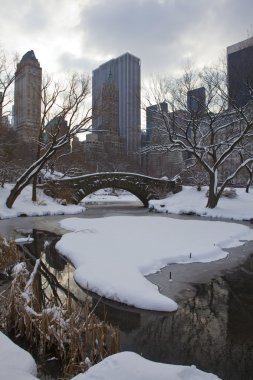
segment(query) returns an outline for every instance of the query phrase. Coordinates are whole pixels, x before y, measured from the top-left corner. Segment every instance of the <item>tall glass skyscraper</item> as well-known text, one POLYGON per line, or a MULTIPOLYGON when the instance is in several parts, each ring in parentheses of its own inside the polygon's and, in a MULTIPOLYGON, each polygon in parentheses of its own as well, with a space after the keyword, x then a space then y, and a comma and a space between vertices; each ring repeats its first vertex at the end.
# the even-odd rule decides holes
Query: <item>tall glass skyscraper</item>
POLYGON ((253 80, 253 37, 252 37, 228 47, 227 48, 227 70, 228 84, 229 104, 234 101, 237 106, 242 106, 246 105, 249 100, 252 100, 253 80))
POLYGON ((125 53, 119 57, 111 60, 103 64, 93 71, 92 80, 92 96, 93 118, 93 131, 96 132, 105 128, 101 115, 101 110, 103 109, 102 98, 102 93, 103 87, 107 80, 113 80, 118 90, 118 128, 120 135, 123 139, 127 153, 131 154, 137 151, 140 146, 141 129, 140 88, 140 59, 134 56, 129 53, 125 53))

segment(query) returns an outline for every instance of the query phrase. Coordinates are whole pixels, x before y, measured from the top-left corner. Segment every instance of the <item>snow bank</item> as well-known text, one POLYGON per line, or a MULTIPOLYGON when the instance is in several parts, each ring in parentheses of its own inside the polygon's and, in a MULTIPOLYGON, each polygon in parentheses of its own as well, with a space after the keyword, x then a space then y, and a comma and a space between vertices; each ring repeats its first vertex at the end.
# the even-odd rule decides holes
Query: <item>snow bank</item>
POLYGON ((31 202, 32 192, 32 186, 28 185, 21 193, 13 205, 12 209, 8 209, 5 204, 7 198, 9 194, 12 187, 10 184, 6 184, 4 188, 0 188, 0 219, 4 219, 17 217, 22 215, 29 216, 37 216, 54 215, 69 214, 71 215, 81 213, 85 210, 85 208, 77 205, 69 205, 65 206, 61 205, 54 200, 50 197, 45 195, 42 190, 39 189, 37 190, 38 198, 37 202, 31 202))
POLYGON ((32 380, 36 379, 37 370, 35 361, 30 354, 15 344, 6 336, 0 332, 0 380, 32 380))
POLYGON ((169 263, 207 262, 224 258, 228 254, 221 249, 244 244, 239 240, 253 240, 253 231, 247 227, 239 224, 221 222, 185 220, 179 220, 161 217, 141 217, 123 216, 117 217, 113 217, 90 219, 71 218, 61 221, 61 227, 75 232, 65 234, 57 244, 57 249, 73 263, 76 269, 74 275, 75 279, 82 287, 87 288, 106 298, 144 309, 164 311, 172 311, 177 309, 176 302, 160 294, 157 287, 147 280, 144 276, 157 271, 169 263))
POLYGON ((247 194, 244 188, 239 188, 235 189, 237 194, 236 198, 229 198, 221 197, 218 203, 218 206, 213 209, 206 209, 207 198, 206 195, 207 187, 203 187, 201 191, 197 191, 196 187, 184 186, 182 191, 176 194, 170 194, 168 198, 161 200, 153 200, 149 201, 149 207, 159 212, 173 213, 178 214, 184 214, 193 213, 202 216, 218 218, 227 218, 235 220, 249 220, 253 218, 253 190, 247 194))
MULTIPOLYGON (((147 360, 132 352, 123 352, 108 357, 98 364, 90 368, 87 372, 76 376, 71 380, 90 380, 94 379, 101 380, 115 379, 120 380, 152 380, 156 379, 161 380, 168 380, 169 378, 175 380, 220 380, 216 376, 199 370, 194 366, 182 366, 158 363, 147 360)), ((0 380, 35 380, 37 371, 36 364, 31 355, 11 341, 7 336, 0 332, 0 380)))
POLYGON ((185 366, 165 364, 153 362, 143 358, 135 353, 129 352, 124 352, 110 356, 103 361, 92 367, 85 373, 76 376, 71 380, 107 380, 111 379, 124 380, 169 380, 218 380, 219 378, 215 375, 198 370, 195 366, 185 366))

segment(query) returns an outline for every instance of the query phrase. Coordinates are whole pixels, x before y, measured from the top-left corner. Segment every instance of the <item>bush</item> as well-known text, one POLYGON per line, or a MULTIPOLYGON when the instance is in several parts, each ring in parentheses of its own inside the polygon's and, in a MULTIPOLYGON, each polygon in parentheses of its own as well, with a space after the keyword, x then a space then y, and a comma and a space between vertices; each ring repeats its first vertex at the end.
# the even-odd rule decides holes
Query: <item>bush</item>
MULTIPOLYGON (((225 188, 222 193, 221 196, 222 197, 231 198, 229 199, 236 198, 237 195, 236 190, 237 189, 231 188, 227 188, 227 189, 225 188)), ((209 189, 206 193, 206 197, 210 196, 209 195, 209 189)), ((219 189, 218 190, 219 192, 219 189)))
POLYGON ((232 198, 236 198, 237 194, 235 189, 234 188, 230 188, 228 189, 224 189, 223 193, 222 194, 223 197, 232 198))

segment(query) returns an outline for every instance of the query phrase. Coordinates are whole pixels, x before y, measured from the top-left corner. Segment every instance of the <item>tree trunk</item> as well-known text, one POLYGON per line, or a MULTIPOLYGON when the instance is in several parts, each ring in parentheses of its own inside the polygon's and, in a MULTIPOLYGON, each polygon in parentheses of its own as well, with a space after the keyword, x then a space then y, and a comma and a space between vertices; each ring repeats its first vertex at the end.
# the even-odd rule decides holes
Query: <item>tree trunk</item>
POLYGON ((214 208, 217 206, 219 198, 217 195, 213 194, 211 194, 211 196, 209 191, 208 201, 206 207, 207 208, 213 209, 214 208))
POLYGON ((249 173, 249 180, 247 182, 246 189, 246 193, 249 193, 249 189, 252 182, 253 173, 251 170, 249 173))
POLYGON ((11 209, 16 199, 20 194, 25 187, 32 181, 34 184, 34 177, 36 177, 36 183, 37 181, 37 175, 43 166, 45 164, 46 160, 43 160, 38 166, 33 174, 23 175, 23 177, 18 180, 15 185, 12 189, 6 201, 6 206, 11 209))
POLYGON ((37 174, 43 166, 44 165, 44 161, 42 164, 38 165, 38 166, 35 173, 31 175, 24 175, 17 181, 15 185, 10 192, 10 193, 6 201, 6 206, 11 209, 15 201, 25 187, 32 181, 34 184, 34 175, 36 178, 36 184, 37 182, 37 174))
POLYGON ((18 187, 16 184, 11 191, 6 201, 6 205, 8 208, 12 208, 13 205, 16 199, 20 194, 23 189, 23 188, 18 189, 18 187))
POLYGON ((37 181, 37 174, 33 177, 32 186, 32 201, 35 202, 37 201, 37 190, 36 192, 37 188, 36 189, 37 181))
POLYGON ((220 195, 218 195, 217 186, 217 179, 215 178, 215 174, 211 174, 213 175, 210 175, 209 187, 208 200, 206 206, 206 208, 210 208, 212 209, 216 207, 217 206, 220 195))

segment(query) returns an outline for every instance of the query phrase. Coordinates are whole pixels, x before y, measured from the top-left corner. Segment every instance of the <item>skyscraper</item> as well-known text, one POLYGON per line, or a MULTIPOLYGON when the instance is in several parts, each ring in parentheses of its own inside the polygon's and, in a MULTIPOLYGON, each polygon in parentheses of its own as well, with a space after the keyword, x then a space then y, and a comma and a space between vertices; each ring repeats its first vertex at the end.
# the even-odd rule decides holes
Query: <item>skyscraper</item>
POLYGON ((42 69, 32 49, 26 53, 18 64, 16 72, 14 95, 14 127, 17 131, 19 138, 27 141, 37 139, 39 131, 41 118, 41 96, 42 74, 42 69))
POLYGON ((191 90, 190 89, 187 93, 187 105, 188 111, 196 116, 200 116, 201 117, 205 113, 206 97, 205 88, 201 87, 191 90))
POLYGON ((250 90, 252 93, 253 87, 253 37, 252 37, 245 40, 235 44, 227 47, 227 67, 228 87, 229 101, 230 105, 234 101, 237 106, 244 106, 252 98, 252 94, 250 94, 250 90))
POLYGON ((120 136, 123 138, 126 150, 128 154, 136 152, 140 145, 141 128, 140 91, 140 59, 128 53, 125 53, 119 57, 111 60, 103 64, 93 71, 92 82, 92 90, 93 122, 93 131, 103 130, 105 127, 102 120, 101 114, 101 110, 103 110, 102 97, 102 92, 105 83, 110 75, 116 86, 118 93, 118 124, 120 136))
POLYGON ((156 129, 157 128, 158 130, 159 124, 163 123, 162 122, 162 114, 167 114, 168 112, 168 103, 164 102, 162 102, 162 103, 149 106, 146 109, 146 143, 150 143, 153 136, 152 136, 156 129))

